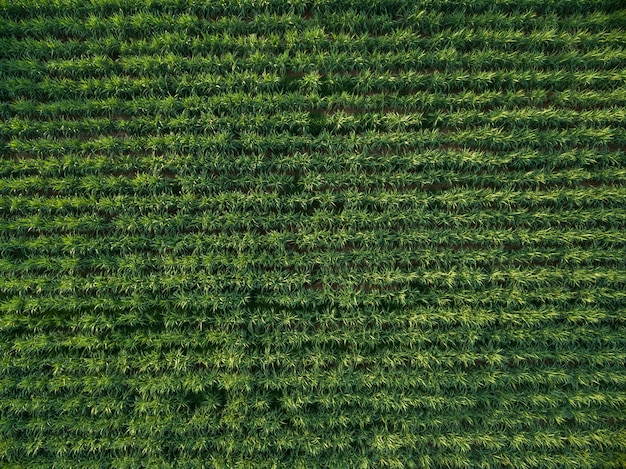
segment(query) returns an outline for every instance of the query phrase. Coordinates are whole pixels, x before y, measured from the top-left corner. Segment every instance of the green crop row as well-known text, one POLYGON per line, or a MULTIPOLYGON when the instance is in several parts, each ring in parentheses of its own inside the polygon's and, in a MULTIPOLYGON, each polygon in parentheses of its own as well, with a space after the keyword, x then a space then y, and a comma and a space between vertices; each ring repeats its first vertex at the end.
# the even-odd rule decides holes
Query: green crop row
POLYGON ((301 62, 296 71, 305 75, 297 78, 274 72, 243 71, 223 75, 211 73, 183 74, 176 76, 167 76, 135 78, 130 76, 116 76, 78 80, 53 78, 47 76, 40 80, 24 78, 9 78, 0 83, 0 95, 9 100, 39 99, 54 100, 70 98, 74 99, 141 98, 172 95, 184 97, 205 96, 218 96, 225 93, 266 93, 303 91, 314 96, 345 92, 362 93, 410 93, 428 90, 439 92, 458 92, 469 89, 478 92, 484 92, 488 90, 511 91, 525 90, 543 87, 553 91, 582 90, 612 91, 623 88, 626 72, 619 70, 600 71, 588 70, 571 73, 564 70, 554 72, 529 70, 483 71, 472 73, 462 70, 439 73, 431 73, 426 70, 416 71, 374 73, 368 71, 356 76, 339 73, 353 68, 351 64, 341 65, 333 73, 323 77, 315 70, 321 64, 311 63, 311 55, 301 54, 301 62))
POLYGON ((32 100, 20 99, 0 105, 0 113, 8 123, 12 119, 24 118, 48 120, 52 118, 74 120, 79 117, 83 119, 108 118, 117 126, 130 125, 116 122, 134 119, 151 120, 148 116, 160 116, 164 119, 215 116, 219 117, 281 113, 286 112, 334 112, 342 110, 355 113, 375 112, 380 113, 396 112, 403 113, 437 113, 440 119, 444 119, 447 112, 478 110, 507 109, 532 113, 543 107, 548 112, 559 110, 567 113, 609 109, 620 110, 619 106, 626 98, 626 89, 622 87, 611 91, 580 91, 566 90, 553 92, 540 89, 510 92, 496 91, 447 93, 424 91, 406 95, 384 93, 374 93, 363 96, 345 93, 337 93, 326 96, 305 96, 295 93, 277 95, 268 93, 251 94, 239 93, 226 93, 216 96, 199 96, 183 98, 137 98, 130 100, 111 98, 96 100, 63 100, 46 103, 32 100))
POLYGON ((552 0, 548 1, 532 0, 515 1, 511 0, 502 0, 495 5, 487 0, 474 1, 460 0, 422 0, 418 2, 403 0, 388 0, 384 2, 353 0, 330 1, 325 0, 282 2, 278 0, 269 1, 249 0, 229 0, 209 5, 192 0, 163 0, 146 4, 139 0, 97 0, 86 4, 78 0, 2 0, 0 7, 1 12, 10 18, 32 18, 39 15, 46 18, 67 17, 68 12, 72 12, 72 18, 80 18, 92 14, 100 17, 118 13, 147 14, 151 12, 173 16, 192 11, 203 17, 214 18, 227 15, 242 16, 250 16, 254 14, 280 14, 293 13, 306 14, 308 9, 313 13, 337 13, 346 9, 371 15, 405 15, 412 20, 422 17, 428 10, 432 11, 432 16, 428 18, 428 24, 449 21, 461 12, 467 15, 487 14, 532 12, 532 15, 523 16, 525 23, 537 15, 556 14, 563 16, 570 14, 580 14, 593 19, 619 10, 621 3, 615 0, 552 0))
POLYGON ((538 15, 530 9, 522 12, 512 12, 494 11, 474 14, 463 12, 453 12, 445 15, 434 10, 432 4, 426 9, 417 9, 405 16, 380 15, 353 9, 329 12, 322 17, 310 11, 310 17, 306 18, 296 12, 259 14, 252 18, 237 16, 221 16, 212 19, 201 16, 193 8, 182 14, 166 14, 147 11, 133 13, 127 12, 123 13, 115 12, 106 17, 93 12, 81 19, 64 15, 16 19, 0 18, 0 25, 5 35, 16 37, 34 37, 44 39, 54 36, 85 39, 92 38, 133 37, 170 32, 182 32, 189 36, 209 34, 228 34, 240 36, 262 34, 262 36, 248 39, 263 43, 265 37, 294 30, 304 32, 314 27, 323 29, 330 34, 366 34, 371 30, 387 34, 393 33, 400 27, 426 32, 431 35, 465 26, 479 30, 486 28, 500 30, 513 28, 526 32, 552 28, 567 30, 582 30, 596 33, 608 27, 623 25, 624 17, 620 11, 610 12, 599 11, 568 16, 549 14, 538 15))
POLYGON ((460 110, 443 114, 398 112, 376 113, 360 112, 356 114, 342 110, 329 114, 321 114, 301 112, 285 112, 275 115, 239 115, 235 117, 220 117, 207 113, 202 117, 181 117, 166 119, 155 117, 139 117, 129 120, 100 118, 82 119, 29 120, 16 118, 0 123, 0 137, 34 138, 41 136, 48 138, 67 138, 78 136, 85 138, 106 134, 118 137, 185 132, 189 134, 203 134, 230 130, 234 132, 256 131, 301 134, 322 128, 339 133, 372 131, 387 132, 416 130, 422 128, 461 129, 488 124, 502 128, 569 128, 577 126, 597 127, 622 126, 626 121, 626 112, 619 108, 610 108, 581 111, 554 107, 545 109, 533 108, 488 111, 472 110, 460 110))
MULTIPOLYGON (((619 169, 626 161, 626 153, 622 151, 609 152, 595 149, 550 150, 541 152, 526 149, 510 152, 497 152, 456 149, 436 149, 416 150, 399 154, 379 154, 367 151, 310 153, 295 152, 270 158, 262 154, 237 155, 236 160, 229 155, 210 154, 204 155, 168 153, 158 156, 140 155, 129 153, 118 155, 43 155, 37 158, 0 159, 0 174, 7 178, 44 177, 116 176, 130 178, 139 173, 159 175, 172 180, 180 176, 198 175, 196 171, 188 166, 192 162, 202 166, 201 173, 214 177, 260 177, 272 174, 292 176, 296 186, 317 178, 317 174, 338 174, 345 172, 352 174, 361 174, 365 178, 372 176, 382 177, 386 171, 393 173, 404 173, 409 177, 426 173, 445 174, 503 175, 507 172, 517 173, 526 172, 530 178, 561 177, 565 174, 578 175, 580 183, 592 179, 596 171, 607 176, 619 173, 619 169)), ((27 207, 17 194, 10 199, 0 198, 2 205, 6 207, 27 207)), ((71 199, 47 200, 51 207, 75 206, 71 199)), ((33 199, 31 208, 46 209, 41 200, 33 199)), ((91 205, 100 206, 96 200, 90 200, 91 205)), ((159 208, 151 203, 152 210, 159 208)), ((117 205, 116 210, 124 208, 117 205)))
POLYGON ((421 129, 411 132, 393 131, 389 132, 365 131, 359 134, 350 131, 347 135, 336 134, 324 128, 298 135, 287 132, 277 132, 245 131, 236 136, 230 131, 222 131, 205 134, 190 134, 146 135, 122 138, 108 135, 102 135, 90 140, 75 138, 50 140, 42 138, 29 140, 12 138, 4 148, 14 154, 38 156, 50 155, 59 157, 67 154, 85 156, 107 153, 119 155, 131 153, 147 155, 169 152, 203 155, 221 153, 235 156, 247 152, 289 154, 315 151, 324 152, 328 147, 344 153, 363 152, 393 153, 445 147, 451 147, 498 151, 512 151, 524 149, 538 150, 563 149, 620 147, 626 145, 626 138, 622 129, 610 127, 596 128, 583 125, 573 129, 556 129, 544 130, 529 128, 507 130, 501 127, 485 125, 456 131, 449 129, 421 129))
MULTIPOLYGON (((221 38, 212 40, 205 37, 204 42, 194 43, 190 51, 173 51, 165 54, 157 52, 163 47, 157 43, 144 45, 133 43, 120 45, 119 52, 101 51, 98 55, 96 47, 81 52, 81 57, 89 53, 89 57, 45 60, 32 58, 17 60, 0 59, 2 67, 16 77, 35 79, 42 76, 74 79, 123 75, 147 77, 156 77, 167 74, 204 73, 223 73, 229 71, 251 70, 257 72, 277 71, 285 75, 302 69, 301 54, 308 52, 302 41, 295 43, 304 49, 290 48, 279 52, 265 49, 253 44, 246 50, 230 50, 225 46, 236 41, 231 38, 221 38), (109 56, 120 54, 119 59, 114 60, 109 56)), ((561 53, 547 53, 532 48, 526 52, 519 48, 512 51, 496 51, 480 46, 468 46, 466 52, 459 52, 460 47, 435 45, 431 52, 427 44, 400 44, 391 37, 389 42, 396 48, 387 50, 378 44, 365 45, 357 49, 358 39, 348 37, 345 41, 332 47, 332 52, 327 56, 316 54, 311 56, 320 62, 311 62, 310 66, 319 66, 331 71, 355 72, 401 70, 417 67, 427 70, 447 70, 462 69, 474 71, 503 70, 522 67, 543 71, 580 70, 611 70, 623 63, 625 54, 623 50, 610 44, 589 51, 571 50, 561 53)), ((14 46, 23 52, 29 50, 21 43, 14 46)), ((33 51, 31 55, 38 56, 42 54, 33 51)), ((57 49, 55 55, 63 53, 57 49)))
POLYGON ((593 171, 577 169, 558 172, 534 171, 517 171, 511 170, 486 174, 469 174, 453 170, 425 170, 421 172, 395 172, 365 175, 359 172, 329 173, 313 173, 309 171, 296 175, 278 172, 260 175, 241 174, 235 182, 230 174, 213 174, 209 173, 189 175, 181 174, 171 177, 131 171, 124 175, 117 175, 118 169, 108 174, 100 172, 80 177, 73 176, 66 169, 62 177, 43 176, 11 177, 0 181, 0 194, 36 195, 49 190, 55 195, 115 195, 152 193, 161 188, 163 193, 168 193, 174 185, 177 191, 186 194, 195 193, 209 196, 232 192, 243 192, 254 193, 262 197, 263 192, 269 194, 265 197, 268 202, 278 194, 286 196, 291 192, 310 193, 331 191, 336 194, 346 191, 372 192, 385 189, 401 192, 433 192, 433 202, 437 203, 436 193, 449 189, 479 189, 496 187, 502 191, 529 189, 545 191, 556 188, 620 186, 626 177, 626 170, 613 168, 593 171))

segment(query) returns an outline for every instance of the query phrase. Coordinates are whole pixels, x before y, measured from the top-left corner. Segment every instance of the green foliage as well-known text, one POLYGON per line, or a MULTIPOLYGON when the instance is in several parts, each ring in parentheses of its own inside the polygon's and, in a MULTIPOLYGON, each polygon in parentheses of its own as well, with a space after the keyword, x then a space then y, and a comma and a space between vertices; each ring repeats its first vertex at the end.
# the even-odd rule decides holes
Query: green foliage
POLYGON ((626 10, 620 0, 221 0, 0 0, 0 468, 540 468, 626 468, 626 10))

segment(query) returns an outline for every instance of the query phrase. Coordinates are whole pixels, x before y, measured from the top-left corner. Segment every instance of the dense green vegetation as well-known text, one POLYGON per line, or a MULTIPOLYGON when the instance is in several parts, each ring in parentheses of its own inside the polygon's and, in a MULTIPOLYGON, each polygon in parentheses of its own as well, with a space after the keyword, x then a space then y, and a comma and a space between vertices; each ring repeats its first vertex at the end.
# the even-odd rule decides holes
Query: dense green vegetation
POLYGON ((73 468, 625 468, 626 461, 626 5, 620 0, 219 0, 0 0, 0 468, 73 468))

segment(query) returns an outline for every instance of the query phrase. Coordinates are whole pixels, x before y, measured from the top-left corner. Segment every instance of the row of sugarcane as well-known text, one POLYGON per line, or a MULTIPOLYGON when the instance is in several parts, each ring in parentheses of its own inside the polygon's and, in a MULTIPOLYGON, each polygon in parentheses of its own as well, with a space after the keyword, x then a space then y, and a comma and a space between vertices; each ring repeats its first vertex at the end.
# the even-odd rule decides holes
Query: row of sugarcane
MULTIPOLYGON (((568 169, 559 171, 506 169, 480 174, 465 173, 457 169, 426 169, 422 171, 396 171, 379 174, 375 173, 365 175, 355 171, 315 173, 309 169, 298 171, 233 174, 229 172, 198 171, 191 174, 169 174, 153 170, 141 171, 116 167, 104 169, 97 168, 84 175, 76 174, 73 167, 69 166, 57 174, 9 176, 0 181, 0 194, 25 196, 40 194, 50 191, 55 195, 73 196, 82 195, 122 195, 171 194, 174 189, 181 194, 195 194, 215 197, 233 192, 254 193, 258 196, 265 192, 270 194, 268 201, 278 196, 286 198, 295 193, 341 193, 347 191, 357 191, 367 193, 378 193, 385 189, 396 192, 408 192, 423 191, 436 193, 456 190, 458 199, 464 197, 463 189, 494 189, 501 192, 525 190, 548 191, 557 189, 576 188, 587 190, 591 187, 606 189, 612 185, 619 192, 626 174, 626 170, 617 168, 595 169, 568 169)), ((261 203, 258 208, 264 211, 261 203)), ((36 167, 29 172, 37 171, 36 167)))
POLYGON ((263 44, 262 37, 285 33, 294 29, 302 32, 315 28, 322 29, 330 34, 366 35, 373 30, 378 34, 396 34, 404 28, 420 32, 428 36, 463 28, 476 28, 478 32, 491 29, 497 31, 511 29, 528 32, 557 28, 568 31, 602 32, 605 28, 623 25, 624 19, 619 10, 607 10, 601 2, 574 2, 566 0, 547 4, 538 1, 510 3, 507 9, 484 8, 486 2, 467 3, 450 11, 441 11, 442 2, 402 2, 404 7, 396 11, 371 11, 366 4, 355 4, 350 7, 323 12, 324 5, 320 4, 315 8, 312 1, 308 10, 295 2, 275 4, 288 9, 282 11, 278 8, 255 12, 254 16, 224 11, 207 15, 202 9, 219 8, 226 5, 207 5, 195 3, 177 12, 155 11, 153 7, 168 8, 165 1, 150 5, 151 9, 133 7, 133 2, 119 2, 116 9, 113 2, 107 2, 116 10, 101 12, 104 2, 99 5, 75 5, 72 16, 62 9, 44 13, 45 3, 35 2, 19 16, 11 12, 11 8, 19 9, 19 2, 3 2, 0 19, 0 26, 5 35, 19 38, 30 37, 41 39, 59 37, 78 39, 134 38, 171 33, 183 33, 188 36, 200 36, 208 34, 228 34, 240 36, 261 34, 263 36, 249 39, 263 44), (540 11, 545 8, 553 8, 557 2, 568 8, 567 15, 554 11, 540 11))
MULTIPOLYGON (((165 74, 206 73, 221 73, 237 71, 274 72, 293 74, 303 72, 302 53, 312 53, 309 67, 315 65, 329 73, 341 71, 355 73, 371 71, 379 73, 391 70, 404 71, 414 68, 441 72, 462 69, 471 71, 502 70, 524 67, 532 70, 545 71, 610 70, 620 66, 624 60, 624 52, 619 46, 624 37, 609 38, 594 45, 566 44, 554 51, 549 51, 518 45, 512 50, 492 45, 460 45, 456 43, 398 43, 393 36, 388 38, 389 47, 382 47, 380 37, 372 44, 347 36, 344 42, 332 41, 328 47, 319 46, 319 37, 310 42, 321 49, 309 50, 299 36, 294 42, 298 47, 261 47, 252 43, 243 50, 234 49, 237 38, 219 37, 194 40, 191 46, 181 41, 183 49, 162 51, 164 46, 155 39, 148 43, 122 42, 116 47, 106 43, 102 45, 86 43, 83 51, 76 51, 63 42, 50 54, 50 44, 29 41, 11 42, 6 39, 2 40, 7 48, 0 62, 7 73, 33 79, 46 75, 59 78, 85 78, 123 75, 155 77, 165 74), (69 53, 81 52, 77 57, 69 53), (17 53, 24 58, 16 60, 17 53)), ((476 37, 470 30, 469 37, 476 37)))
MULTIPOLYGON (((260 71, 245 70, 226 74, 206 72, 184 73, 176 76, 165 73, 153 77, 147 76, 118 75, 79 79, 60 78, 44 75, 39 79, 10 77, 0 83, 0 96, 9 101, 22 100, 99 99, 116 98, 125 99, 170 96, 181 98, 203 96, 211 97, 235 93, 285 93, 300 92, 315 99, 335 94, 348 93, 354 94, 381 93, 406 95, 428 91, 438 93, 457 93, 470 90, 480 93, 490 91, 513 92, 540 88, 557 92, 572 90, 578 92, 587 90, 611 92, 622 90, 626 72, 622 69, 569 71, 562 69, 551 71, 530 70, 526 68, 499 70, 473 71, 461 69, 436 72, 412 66, 410 70, 397 72, 374 72, 366 70, 353 76, 345 72, 353 68, 357 58, 337 55, 338 70, 322 75, 317 68, 333 66, 326 63, 317 63, 311 54, 301 53, 289 59, 295 67, 299 67, 298 76, 272 71, 260 71)), ((405 64, 407 60, 405 54, 397 54, 396 59, 405 64)), ((391 57, 380 56, 379 60, 387 62, 391 57)))
POLYGON ((422 113, 393 110, 386 113, 339 109, 332 111, 288 111, 272 114, 240 114, 236 116, 218 116, 207 110, 197 117, 179 116, 174 117, 138 116, 130 120, 101 118, 38 120, 13 117, 0 123, 0 138, 70 138, 76 136, 86 139, 109 135, 118 138, 129 136, 164 135, 178 133, 201 135, 223 131, 244 132, 249 131, 275 133, 289 132, 294 135, 326 130, 341 134, 370 131, 386 132, 411 131, 422 129, 439 129, 443 131, 457 131, 488 125, 502 129, 530 128, 551 129, 567 129, 580 126, 588 127, 625 129, 626 112, 618 107, 581 110, 553 107, 547 108, 524 107, 513 109, 498 109, 489 111, 469 109, 443 112, 422 113))
POLYGON ((235 130, 221 130, 204 134, 180 134, 172 132, 166 135, 147 135, 124 137, 103 134, 90 139, 80 137, 51 139, 44 138, 22 139, 13 137, 5 145, 3 154, 42 157, 46 155, 57 157, 68 155, 84 156, 108 154, 113 156, 134 153, 140 156, 162 154, 169 152, 198 155, 219 154, 235 156, 247 152, 264 153, 268 152, 280 155, 308 152, 326 152, 329 148, 348 154, 355 152, 386 153, 400 153, 421 151, 430 149, 447 148, 500 151, 593 149, 616 151, 626 144, 625 134, 620 127, 605 126, 599 127, 583 125, 570 129, 503 128, 485 124, 466 129, 455 130, 443 128, 419 129, 412 132, 396 131, 387 132, 368 130, 358 133, 351 131, 346 134, 338 133, 326 128, 327 119, 314 119, 307 132, 301 135, 285 132, 260 132, 253 129, 239 132, 235 130))
POLYGON ((407 94, 381 92, 362 95, 340 92, 327 95, 304 95, 294 92, 284 94, 228 92, 215 96, 162 97, 125 99, 112 97, 101 99, 64 99, 48 102, 20 98, 0 104, 0 112, 4 119, 31 118, 47 119, 108 118, 114 121, 161 116, 165 118, 178 117, 199 117, 209 115, 224 117, 234 115, 257 114, 270 115, 276 113, 301 111, 305 112, 332 112, 352 109, 352 113, 376 112, 381 113, 397 112, 401 113, 438 112, 442 119, 447 113, 474 110, 492 111, 496 109, 533 113, 542 109, 551 113, 555 108, 566 113, 599 110, 611 108, 619 112, 619 104, 624 101, 626 91, 622 86, 612 90, 571 90, 553 91, 541 88, 515 91, 489 90, 481 92, 461 91, 450 93, 423 91, 407 94))

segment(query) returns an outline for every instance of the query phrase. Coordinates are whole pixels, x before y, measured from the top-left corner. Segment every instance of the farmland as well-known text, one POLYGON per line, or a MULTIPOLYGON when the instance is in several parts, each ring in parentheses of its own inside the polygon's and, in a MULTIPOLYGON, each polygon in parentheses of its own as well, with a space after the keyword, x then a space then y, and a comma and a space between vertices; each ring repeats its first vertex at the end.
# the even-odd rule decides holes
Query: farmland
POLYGON ((0 468, 242 468, 597 469, 626 468, 626 6, 619 0, 219 0, 0 0, 0 468))

